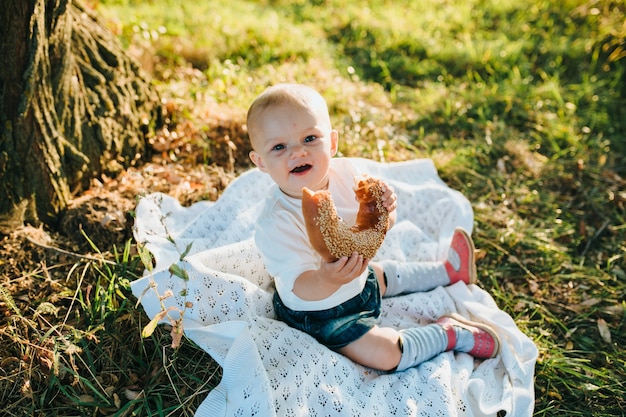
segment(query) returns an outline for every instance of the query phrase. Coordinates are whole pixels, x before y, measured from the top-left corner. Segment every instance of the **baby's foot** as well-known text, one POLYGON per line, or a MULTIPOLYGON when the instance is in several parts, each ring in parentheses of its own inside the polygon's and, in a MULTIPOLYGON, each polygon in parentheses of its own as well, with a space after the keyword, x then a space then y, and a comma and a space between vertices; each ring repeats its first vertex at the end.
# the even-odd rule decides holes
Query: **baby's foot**
POLYGON ((468 320, 456 314, 451 314, 442 317, 436 322, 447 332, 448 340, 447 351, 452 350, 467 353, 476 358, 481 359, 486 359, 495 357, 499 349, 499 340, 494 330, 488 325, 468 320))
POLYGON ((457 228, 453 235, 447 259, 444 263, 447 273, 450 279, 450 284, 462 281, 468 284, 475 284, 477 280, 474 251, 474 245, 471 237, 463 228, 457 228))

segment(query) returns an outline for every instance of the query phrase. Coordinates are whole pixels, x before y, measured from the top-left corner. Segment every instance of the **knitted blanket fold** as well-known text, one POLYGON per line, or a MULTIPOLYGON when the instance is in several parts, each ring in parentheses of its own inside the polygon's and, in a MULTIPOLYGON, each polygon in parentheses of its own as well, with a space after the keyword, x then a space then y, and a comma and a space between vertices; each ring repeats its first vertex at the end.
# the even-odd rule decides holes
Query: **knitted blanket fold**
MULTIPOLYGON (((427 324, 447 313, 455 312, 493 326, 501 338, 501 352, 495 359, 476 361, 468 354, 447 352, 406 371, 387 374, 361 366, 320 344, 310 336, 275 320, 272 303, 274 287, 253 241, 255 221, 271 183, 270 177, 254 168, 235 179, 216 202, 199 202, 184 208, 174 198, 157 193, 141 198, 136 210, 135 238, 154 255, 155 268, 130 285, 150 318, 155 317, 162 309, 158 295, 170 290, 174 296, 164 299, 165 307, 177 307, 169 313, 175 318, 184 309, 183 326, 186 335, 216 360, 223 369, 222 381, 208 395, 196 412, 197 416, 494 416, 503 410, 507 416, 532 416, 534 401, 534 369, 538 352, 532 341, 519 330, 510 316, 498 308, 492 297, 477 285, 457 284, 424 292, 383 299, 380 325, 399 329, 427 324)), ((388 233, 375 259, 421 260, 428 261, 444 259, 455 227, 460 226, 472 231, 473 213, 468 199, 441 181, 431 160, 425 159, 393 163, 382 163, 356 158, 354 162, 360 171, 384 179, 395 188, 398 199, 397 223, 388 233)))

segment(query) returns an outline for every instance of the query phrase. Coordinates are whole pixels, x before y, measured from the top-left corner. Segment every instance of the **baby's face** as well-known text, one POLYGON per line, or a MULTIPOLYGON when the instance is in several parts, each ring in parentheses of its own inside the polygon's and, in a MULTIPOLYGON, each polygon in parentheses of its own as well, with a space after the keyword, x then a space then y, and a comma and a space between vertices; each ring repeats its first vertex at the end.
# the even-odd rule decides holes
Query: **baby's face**
POLYGON ((301 199, 302 188, 307 187, 315 191, 327 188, 330 159, 337 153, 337 132, 331 128, 330 121, 325 109, 305 108, 289 104, 279 104, 265 109, 259 114, 250 128, 255 132, 251 137, 254 150, 249 154, 254 163, 264 172, 268 173, 286 195, 301 199))

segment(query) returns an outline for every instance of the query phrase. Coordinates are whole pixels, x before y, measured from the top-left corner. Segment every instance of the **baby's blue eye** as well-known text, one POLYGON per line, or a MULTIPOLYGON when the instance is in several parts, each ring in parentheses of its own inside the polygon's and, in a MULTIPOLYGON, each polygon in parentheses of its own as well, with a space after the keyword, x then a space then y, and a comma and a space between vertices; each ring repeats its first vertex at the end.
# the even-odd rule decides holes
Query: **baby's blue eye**
POLYGON ((318 138, 316 137, 318 136, 313 135, 312 135, 305 137, 304 142, 306 142, 304 143, 313 141, 318 138))
POLYGON ((282 144, 278 144, 280 145, 276 145, 271 149, 273 150, 280 151, 278 150, 282 150, 286 147, 282 144))

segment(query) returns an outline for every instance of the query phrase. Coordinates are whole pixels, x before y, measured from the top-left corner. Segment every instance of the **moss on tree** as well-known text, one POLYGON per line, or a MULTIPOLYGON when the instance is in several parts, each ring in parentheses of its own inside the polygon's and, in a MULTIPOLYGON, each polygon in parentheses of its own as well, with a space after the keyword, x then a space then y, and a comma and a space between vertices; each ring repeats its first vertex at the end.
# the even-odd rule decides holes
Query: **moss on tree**
POLYGON ((118 40, 99 20, 94 12, 80 3, 70 0, 29 0, 21 2, 6 2, 0 10, 0 153, 0 209, 0 231, 7 231, 25 222, 54 224, 74 193, 88 187, 90 181, 103 173, 113 175, 147 156, 147 137, 160 123, 160 99, 135 62, 127 56, 118 40))

